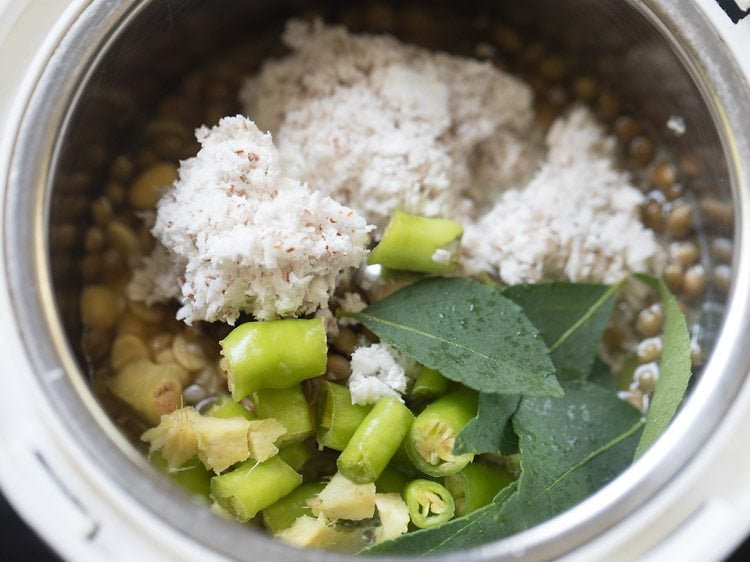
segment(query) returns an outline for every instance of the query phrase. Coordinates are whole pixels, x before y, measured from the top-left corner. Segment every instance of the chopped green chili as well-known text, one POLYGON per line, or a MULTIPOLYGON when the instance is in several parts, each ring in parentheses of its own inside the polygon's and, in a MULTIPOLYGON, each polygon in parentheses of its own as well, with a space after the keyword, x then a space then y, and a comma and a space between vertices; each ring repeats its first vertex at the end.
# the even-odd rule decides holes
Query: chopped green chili
POLYGON ((272 533, 276 533, 292 526, 297 518, 305 515, 312 516, 312 511, 307 502, 307 501, 320 493, 326 485, 322 483, 313 483, 303 484, 284 497, 263 510, 262 514, 265 527, 272 533))
POLYGON ((248 420, 258 419, 256 415, 241 404, 233 401, 229 395, 223 395, 207 407, 203 413, 208 416, 222 418, 242 417, 248 420))
POLYGON ((412 523, 419 528, 429 528, 438 526, 448 521, 454 516, 455 508, 454 499, 448 489, 436 482, 423 479, 417 479, 409 483, 404 490, 404 496, 412 523))
POLYGON ((317 419, 318 423, 317 440, 319 445, 343 452, 353 435, 372 407, 352 403, 351 394, 346 386, 326 381, 320 387, 317 404, 317 419))
POLYGON ((448 392, 450 381, 436 370, 425 367, 422 367, 416 378, 409 394, 411 399, 422 403, 434 400, 444 395, 448 392))
POLYGON ((290 493, 302 483, 302 477, 282 460, 277 455, 264 462, 260 463, 253 460, 246 461, 237 468, 231 471, 212 478, 210 486, 211 490, 211 495, 218 504, 240 521, 247 521, 252 518, 260 511, 266 508, 290 493))
POLYGON ((302 441, 285 446, 279 450, 278 455, 296 471, 300 471, 305 464, 310 458, 312 456, 311 445, 310 441, 302 441))
POLYGON ((409 457, 419 470, 431 476, 439 477, 458 472, 474 458, 473 452, 455 456, 453 449, 456 437, 466 424, 476 416, 478 396, 475 391, 465 388, 461 388, 448 394, 429 405, 416 417, 405 440, 405 449, 409 457))
POLYGON ((228 383, 234 400, 238 401, 258 390, 269 388, 282 389, 325 373, 327 358, 326 335, 322 318, 313 319, 289 319, 259 322, 248 322, 237 327, 220 342, 228 377, 228 383))
POLYGON ((493 467, 476 463, 471 463, 458 472, 445 477, 444 482, 445 487, 450 491, 454 499, 456 516, 460 517, 489 504, 498 492, 515 480, 505 468, 493 467))
POLYGON ((252 400, 259 419, 272 418, 277 420, 286 428, 287 433, 280 438, 277 444, 281 447, 302 441, 311 436, 314 431, 311 409, 303 393, 301 384, 296 384, 287 388, 279 389, 262 389, 253 393, 252 400))
POLYGON ((451 272, 457 264, 458 248, 463 231, 463 227, 453 220, 410 215, 397 210, 391 218, 378 245, 372 250, 368 258, 368 264, 379 264, 392 269, 438 274, 451 272))

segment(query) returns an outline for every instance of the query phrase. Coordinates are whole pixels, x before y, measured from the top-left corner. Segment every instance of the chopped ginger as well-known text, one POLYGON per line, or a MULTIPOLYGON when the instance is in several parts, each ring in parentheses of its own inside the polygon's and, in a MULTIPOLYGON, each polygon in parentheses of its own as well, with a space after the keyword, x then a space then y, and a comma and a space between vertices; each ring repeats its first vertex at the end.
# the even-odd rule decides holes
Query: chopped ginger
POLYGON ((277 533, 275 537, 293 546, 300 548, 314 548, 353 553, 359 551, 365 546, 365 534, 362 529, 338 527, 328 520, 321 514, 316 518, 306 515, 298 517, 292 526, 277 533))
POLYGON ((271 418, 266 419, 248 421, 250 428, 248 435, 248 445, 251 457, 261 462, 266 460, 277 454, 279 450, 275 444, 278 439, 287 433, 286 428, 278 420, 271 418))
POLYGON ((323 514, 330 519, 362 520, 373 517, 375 510, 375 483, 357 484, 349 480, 340 473, 336 473, 320 494, 307 502, 315 515, 323 514))
POLYGON ((375 544, 383 541, 393 539, 407 532, 410 519, 408 508, 406 503, 399 493, 379 493, 375 495, 375 501, 381 525, 375 528, 375 544))
POLYGON ((160 451, 169 468, 177 468, 191 458, 196 456, 198 451, 198 441, 193 426, 194 420, 201 415, 193 407, 186 407, 175 411, 171 414, 163 415, 159 425, 144 432, 140 439, 150 444, 150 454, 160 451))
POLYGON ((202 416, 192 407, 185 407, 163 416, 158 426, 144 432, 141 439, 150 444, 150 454, 160 450, 170 469, 179 466, 196 455, 207 468, 218 473, 239 462, 252 458, 260 462, 267 460, 278 453, 278 449, 273 443, 287 431, 278 421, 271 419, 249 421, 238 417, 226 419, 202 416))

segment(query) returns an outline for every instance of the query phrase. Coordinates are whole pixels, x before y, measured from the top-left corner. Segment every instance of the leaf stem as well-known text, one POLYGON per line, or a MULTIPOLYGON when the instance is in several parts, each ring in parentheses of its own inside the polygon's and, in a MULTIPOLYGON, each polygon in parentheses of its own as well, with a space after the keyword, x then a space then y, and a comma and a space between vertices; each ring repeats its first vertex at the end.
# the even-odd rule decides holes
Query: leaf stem
POLYGON ((583 459, 567 470, 553 482, 545 488, 545 492, 549 491, 572 473, 578 469, 634 434, 645 425, 645 419, 641 419, 627 430, 612 440, 601 447, 593 451, 583 459))
POLYGON ((619 291, 624 281, 624 280, 613 285, 595 302, 591 305, 581 317, 562 334, 554 344, 550 346, 549 351, 551 354, 559 347, 590 319, 603 304, 615 293, 619 291))

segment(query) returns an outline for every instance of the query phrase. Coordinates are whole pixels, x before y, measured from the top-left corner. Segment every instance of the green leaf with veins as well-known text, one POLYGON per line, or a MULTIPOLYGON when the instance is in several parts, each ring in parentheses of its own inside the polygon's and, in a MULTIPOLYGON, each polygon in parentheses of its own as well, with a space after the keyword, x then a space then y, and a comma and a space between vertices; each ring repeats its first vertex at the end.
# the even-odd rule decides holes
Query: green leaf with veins
POLYGON ((673 418, 684 397, 691 375, 691 341, 685 318, 675 298, 671 293, 663 280, 644 275, 639 275, 635 277, 656 289, 661 299, 664 317, 661 357, 659 363, 659 375, 646 417, 646 422, 641 440, 635 453, 635 459, 639 458, 657 439, 661 435, 673 418))
POLYGON ((560 396, 562 391, 546 346, 539 332, 516 303, 505 297, 497 290, 464 278, 431 278, 403 288, 353 316, 383 340, 427 367, 437 370, 446 377, 482 392, 544 396, 560 396))
POLYGON ((643 424, 640 413, 611 393, 592 383, 581 381, 572 381, 564 384, 565 394, 562 398, 538 397, 524 397, 513 417, 513 426, 519 438, 522 473, 515 490, 502 490, 490 505, 434 529, 416 531, 367 549, 366 554, 381 554, 423 556, 474 547, 522 531, 551 518, 581 502, 612 480, 630 464, 643 424))
MULTIPOLYGON (((597 360, 597 350, 617 296, 619 285, 614 286, 560 282, 552 282, 532 285, 518 285, 502 289, 502 294, 520 305, 527 316, 539 330, 550 349, 552 361, 557 368, 561 380, 587 378, 594 372, 604 380, 613 379, 608 367, 597 360)), ((509 422, 520 401, 520 395, 492 395, 480 394, 477 416, 459 434, 454 449, 458 454, 473 451, 480 453, 491 452, 505 455, 517 452, 517 438, 509 422)))
POLYGON ((584 283, 551 282, 547 283, 519 285, 509 287, 502 290, 502 294, 520 305, 526 315, 539 330, 550 351, 552 360, 557 368, 560 380, 578 380, 587 378, 591 372, 598 348, 618 294, 621 284, 607 285, 584 283))
POLYGON ((521 399, 521 395, 491 394, 481 393, 479 396, 477 416, 470 421, 457 436, 453 450, 455 454, 462 454, 470 452, 481 453, 494 453, 504 455, 510 455, 518 452, 518 439, 511 425, 511 419, 518 407, 521 399))

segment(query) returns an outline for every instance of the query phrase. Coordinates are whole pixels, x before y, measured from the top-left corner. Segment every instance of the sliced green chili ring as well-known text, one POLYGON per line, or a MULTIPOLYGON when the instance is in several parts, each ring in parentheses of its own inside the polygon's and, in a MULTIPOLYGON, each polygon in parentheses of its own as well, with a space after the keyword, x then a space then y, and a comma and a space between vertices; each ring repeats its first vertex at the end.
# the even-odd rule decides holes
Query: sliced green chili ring
POLYGON ((448 489, 436 482, 423 479, 418 479, 410 482, 404 490, 404 496, 412 523, 421 529, 436 527, 445 523, 454 517, 455 509, 454 499, 448 489))
POLYGON ((453 449, 456 437, 466 424, 476 416, 478 396, 474 390, 461 388, 446 395, 426 407, 416 418, 410 429, 405 441, 405 449, 410 459, 419 470, 431 476, 440 477, 457 472, 473 460, 474 452, 455 456, 453 449))

